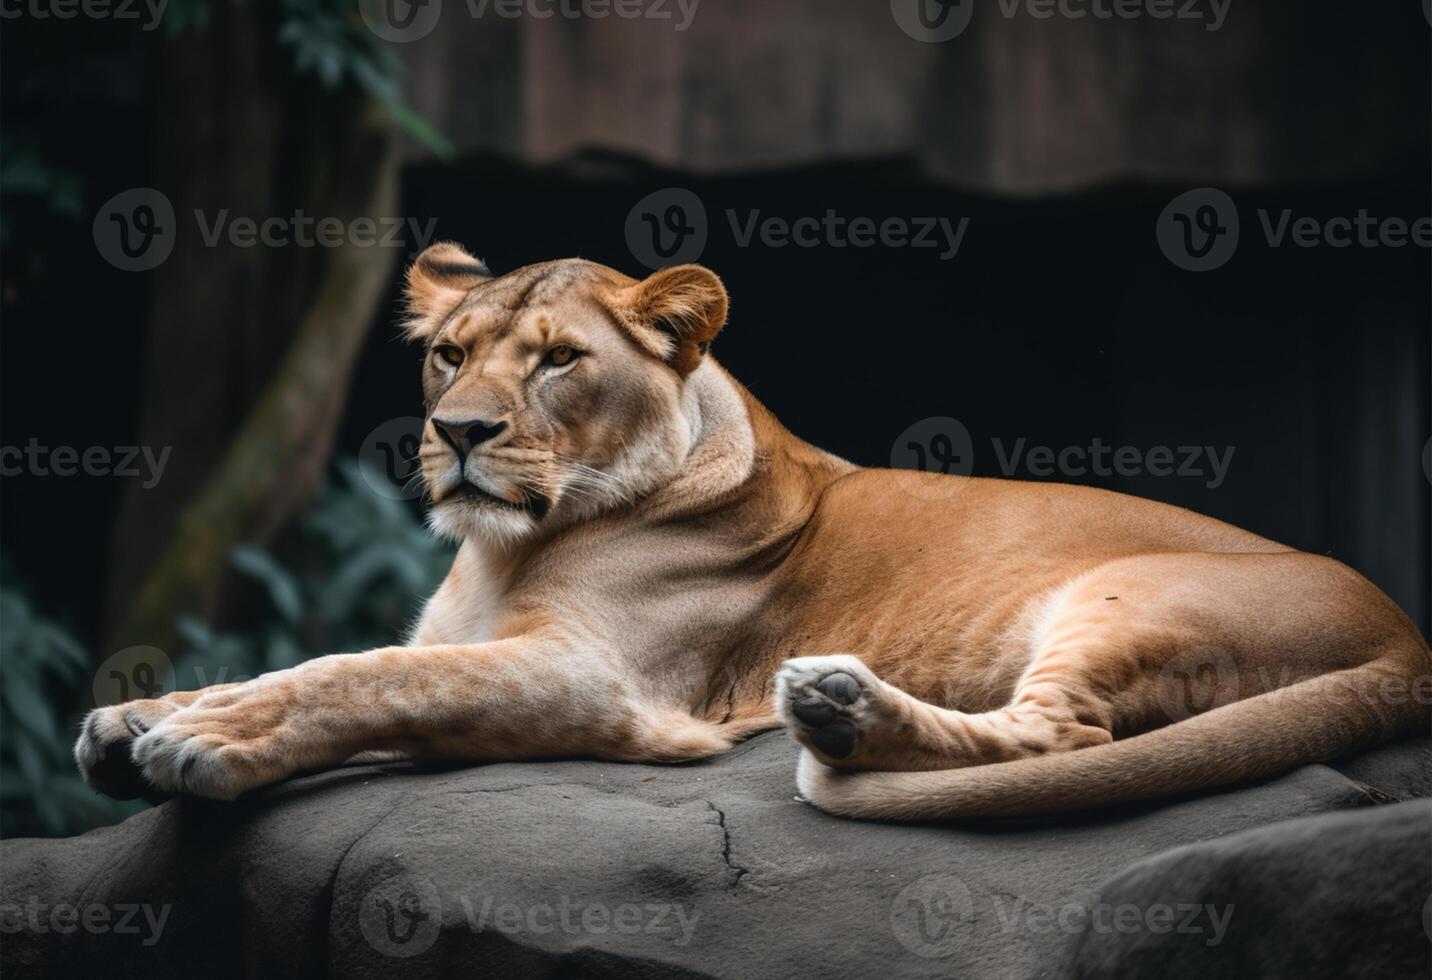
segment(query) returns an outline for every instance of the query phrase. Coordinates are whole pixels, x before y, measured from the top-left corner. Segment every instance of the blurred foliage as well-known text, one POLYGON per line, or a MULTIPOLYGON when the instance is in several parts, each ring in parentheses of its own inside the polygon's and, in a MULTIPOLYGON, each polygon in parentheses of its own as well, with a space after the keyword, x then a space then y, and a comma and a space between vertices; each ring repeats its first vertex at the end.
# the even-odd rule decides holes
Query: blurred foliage
MULTIPOLYGON (((364 23, 356 0, 279 0, 280 20, 277 41, 293 50, 295 68, 301 73, 315 74, 325 88, 332 90, 349 83, 388 108, 398 126, 441 159, 453 156, 453 146, 443 135, 404 104, 398 87, 403 68, 401 61, 364 23)), ((204 29, 213 3, 225 0, 170 0, 164 19, 165 32, 172 37, 192 29, 204 29)), ((236 3, 254 0, 226 0, 236 3)))
MULTIPOLYGON (((314 74, 328 91, 350 84, 385 107, 398 127, 439 158, 448 159, 454 155, 453 145, 442 134, 403 102, 400 89, 403 63, 383 41, 367 28, 358 9, 358 0, 279 0, 280 20, 275 42, 292 49, 295 68, 301 74, 314 74)), ((37 143, 10 135, 0 141, 0 193, 6 211, 13 211, 19 199, 39 202, 51 215, 77 220, 83 212, 81 183, 75 175, 47 163, 37 143)), ((169 0, 163 16, 164 31, 171 37, 206 28, 214 2, 245 3, 255 0, 169 0)), ((13 233, 12 220, 0 212, 0 244, 7 244, 13 233)))
POLYGON ((71 173, 54 167, 47 162, 32 138, 11 134, 0 138, 0 191, 5 197, 5 210, 0 212, 0 245, 10 244, 12 212, 21 201, 29 202, 49 217, 79 220, 83 212, 79 179, 71 173))
MULTIPOLYGON (((340 461, 336 473, 278 556, 246 546, 235 549, 231 564, 260 591, 259 612, 242 631, 224 631, 190 617, 179 624, 187 646, 174 665, 179 690, 238 680, 291 666, 320 653, 359 651, 396 642, 451 566, 453 550, 430 536, 407 505, 371 491, 355 460, 340 461)), ((76 773, 71 751, 81 717, 92 703, 92 672, 101 658, 91 658, 69 633, 37 614, 19 586, 9 575, 0 578, 0 666, 4 667, 0 701, 0 834, 56 836, 116 821, 145 805, 112 801, 88 789, 76 773)))
POLYGON ((50 836, 78 832, 97 825, 113 822, 143 808, 144 804, 114 801, 93 792, 78 775, 70 752, 76 730, 58 705, 69 705, 90 692, 92 664, 85 650, 68 631, 39 615, 7 569, 0 573, 0 665, 4 672, 0 690, 0 835, 41 834, 50 836))

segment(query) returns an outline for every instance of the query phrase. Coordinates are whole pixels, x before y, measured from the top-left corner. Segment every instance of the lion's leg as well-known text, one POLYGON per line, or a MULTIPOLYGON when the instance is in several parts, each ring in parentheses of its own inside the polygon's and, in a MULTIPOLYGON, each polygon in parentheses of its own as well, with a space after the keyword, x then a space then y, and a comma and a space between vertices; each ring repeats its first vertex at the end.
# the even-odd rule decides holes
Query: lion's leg
POLYGON ((226 798, 300 772, 334 767, 362 752, 394 749, 414 756, 462 759, 515 759, 579 755, 631 761, 678 761, 712 755, 731 746, 734 733, 680 710, 637 701, 615 655, 571 651, 571 642, 523 637, 473 646, 390 648, 359 654, 324 657, 227 688, 206 691, 135 739, 132 752, 146 783, 163 791, 226 798))
POLYGON ((980 713, 963 713, 926 703, 876 677, 855 656, 804 657, 787 661, 777 676, 777 707, 794 736, 823 763, 837 769, 900 771, 950 769, 1086 747, 1112 741, 1112 710, 1075 671, 1043 670, 1027 679, 1006 708, 980 713))
POLYGON ((970 714, 927 704, 879 679, 854 657, 817 657, 788 661, 778 678, 777 706, 799 741, 822 763, 834 768, 896 771, 958 768, 1104 744, 1119 736, 1164 726, 1226 703, 1369 662, 1409 634, 1405 617, 1355 573, 1327 559, 1295 553, 1230 555, 1197 553, 1152 555, 1115 561, 1079 578, 1049 601, 1023 674, 1004 707, 970 714))

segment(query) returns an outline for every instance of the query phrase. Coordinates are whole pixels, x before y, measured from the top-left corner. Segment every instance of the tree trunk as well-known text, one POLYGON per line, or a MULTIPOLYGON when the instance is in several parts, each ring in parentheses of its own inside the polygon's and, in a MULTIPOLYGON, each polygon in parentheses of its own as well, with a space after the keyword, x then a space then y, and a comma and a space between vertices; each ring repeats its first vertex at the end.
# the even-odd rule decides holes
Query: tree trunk
POLYGON ((169 465, 156 487, 131 489, 117 521, 106 633, 110 649, 138 642, 170 649, 177 645, 174 623, 180 613, 214 613, 233 545, 241 541, 267 542, 310 499, 323 476, 358 351, 393 271, 394 249, 345 243, 334 248, 235 246, 224 236, 210 246, 200 232, 242 218, 334 217, 343 222, 396 215, 398 204, 397 135, 385 109, 353 93, 324 91, 309 79, 294 79, 290 53, 275 42, 278 14, 272 5, 218 4, 205 32, 164 42, 155 94, 164 131, 158 135, 157 187, 172 198, 179 226, 174 252, 156 274, 149 329, 141 442, 158 450, 173 446, 169 465))

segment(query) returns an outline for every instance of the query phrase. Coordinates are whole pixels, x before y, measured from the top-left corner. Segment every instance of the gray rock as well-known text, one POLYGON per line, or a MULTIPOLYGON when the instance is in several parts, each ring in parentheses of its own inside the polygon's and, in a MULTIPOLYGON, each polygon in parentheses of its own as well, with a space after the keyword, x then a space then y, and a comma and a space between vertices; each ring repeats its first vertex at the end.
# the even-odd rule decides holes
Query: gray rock
MULTIPOLYGON (((870 975, 1029 977, 1069 967, 1072 950, 1097 947, 1091 910, 1109 882, 1134 864, 1171 849, 1330 812, 1347 823, 1342 840, 1356 844, 1359 823, 1396 810, 1371 803, 1410 787, 1424 755, 1395 745, 1364 757, 1358 783, 1326 766, 1308 766, 1266 784, 1215 795, 1062 818, 969 825, 872 824, 833 819, 794 799, 795 746, 784 733, 769 733, 707 763, 665 768, 579 761, 490 765, 439 771, 369 766, 320 774, 261 791, 233 805, 179 799, 110 827, 68 840, 11 840, 0 846, 3 967, 24 976, 524 976, 781 977, 870 975), (68 905, 92 922, 66 933, 68 905)), ((1383 873, 1414 889, 1426 878, 1429 853, 1376 858, 1383 873)), ((1283 899, 1292 906, 1323 901, 1322 892, 1299 886, 1283 899)), ((1262 895, 1255 868, 1238 881, 1262 895)))
POLYGON ((1225 839, 1179 848, 1131 867, 1101 891, 1098 904, 1111 910, 1165 907, 1180 910, 1172 922, 1155 929, 1143 921, 1128 929, 1092 929, 1081 934, 1067 975, 1082 978, 1205 978, 1225 976, 1426 978, 1432 972, 1432 804, 1423 799, 1365 811, 1320 815, 1238 833, 1225 839))

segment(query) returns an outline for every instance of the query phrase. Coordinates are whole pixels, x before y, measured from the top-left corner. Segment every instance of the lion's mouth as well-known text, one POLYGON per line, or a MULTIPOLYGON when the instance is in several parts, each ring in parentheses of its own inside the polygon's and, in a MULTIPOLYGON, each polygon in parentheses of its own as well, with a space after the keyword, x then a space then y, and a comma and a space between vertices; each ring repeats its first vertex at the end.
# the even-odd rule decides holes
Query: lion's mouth
POLYGON ((527 512, 540 521, 550 509, 551 501, 543 493, 527 488, 522 488, 523 497, 522 501, 513 501, 491 493, 473 483, 465 481, 452 491, 451 498, 477 503, 493 503, 510 509, 527 512))

